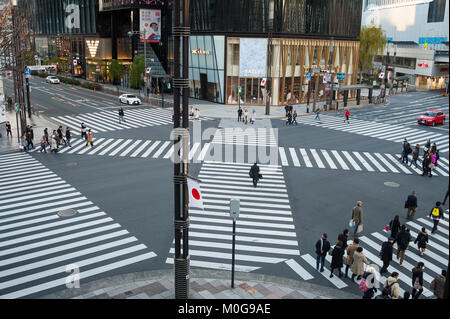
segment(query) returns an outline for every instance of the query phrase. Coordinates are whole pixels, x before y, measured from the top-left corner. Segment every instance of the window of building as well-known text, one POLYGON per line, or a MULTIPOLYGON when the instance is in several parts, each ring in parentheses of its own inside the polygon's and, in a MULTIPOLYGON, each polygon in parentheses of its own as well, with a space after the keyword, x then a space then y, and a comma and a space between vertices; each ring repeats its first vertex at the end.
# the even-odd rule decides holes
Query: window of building
POLYGON ((429 23, 438 22, 442 22, 444 21, 444 17, 446 4, 446 0, 433 0, 433 1, 429 3, 428 15, 428 19, 427 22, 429 23))

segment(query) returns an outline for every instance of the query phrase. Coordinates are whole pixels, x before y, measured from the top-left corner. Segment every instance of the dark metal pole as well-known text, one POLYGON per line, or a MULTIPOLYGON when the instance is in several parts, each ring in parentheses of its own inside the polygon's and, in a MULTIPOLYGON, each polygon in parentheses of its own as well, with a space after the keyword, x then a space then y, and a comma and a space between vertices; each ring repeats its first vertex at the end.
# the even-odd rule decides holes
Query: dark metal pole
POLYGON ((20 112, 16 111, 16 120, 17 132, 18 142, 20 146, 20 137, 19 126, 18 113, 20 112))
POLYGON ((175 259, 174 263, 175 281, 175 299, 187 299, 189 295, 189 281, 190 263, 188 237, 189 219, 189 215, 188 206, 189 202, 187 182, 188 170, 189 138, 189 120, 188 116, 189 100, 189 80, 188 57, 190 28, 189 13, 189 0, 175 0, 174 23, 173 31, 174 41, 174 122, 174 128, 180 128, 180 111, 181 93, 183 97, 182 123, 183 133, 174 141, 176 150, 179 142, 183 139, 182 147, 183 159, 180 165, 180 155, 175 152, 174 174, 175 192, 175 218, 174 222, 175 234, 175 259), (183 38, 183 70, 182 77, 180 73, 181 55, 181 38, 183 38), (181 26, 180 21, 181 15, 183 19, 181 26))
POLYGON ((234 288, 234 280, 235 262, 235 240, 236 230, 235 232, 236 226, 236 220, 237 219, 233 218, 233 222, 232 241, 232 263, 231 282, 231 288, 234 288))
POLYGON ((26 77, 26 89, 27 99, 27 103, 28 117, 31 118, 32 114, 31 109, 30 92, 29 79, 30 78, 26 77))
POLYGON ((331 88, 330 89, 330 99, 329 110, 333 109, 332 108, 333 96, 334 91, 333 89, 334 83, 332 69, 332 63, 333 63, 332 59, 334 48, 334 39, 335 38, 331 37, 330 44, 330 52, 329 63, 330 81, 331 88))
POLYGON ((270 115, 270 104, 271 98, 269 97, 273 94, 271 94, 271 88, 269 88, 269 86, 271 87, 272 85, 271 71, 272 59, 272 42, 273 32, 274 10, 274 0, 269 0, 268 24, 268 38, 269 42, 268 47, 268 55, 267 59, 268 67, 268 72, 266 87, 266 104, 265 115, 270 115))

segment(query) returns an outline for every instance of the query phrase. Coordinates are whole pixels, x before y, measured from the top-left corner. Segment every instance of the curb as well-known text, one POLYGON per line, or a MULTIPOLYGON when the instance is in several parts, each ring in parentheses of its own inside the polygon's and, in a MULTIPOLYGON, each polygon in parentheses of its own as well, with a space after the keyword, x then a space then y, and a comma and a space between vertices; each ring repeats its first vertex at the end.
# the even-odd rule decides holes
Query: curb
MULTIPOLYGON (((110 288, 121 285, 127 285, 134 282, 149 281, 157 281, 174 278, 174 270, 159 270, 139 272, 112 276, 82 284, 79 289, 67 289, 37 298, 40 299, 69 299, 87 294, 100 289, 110 288)), ((361 296, 346 292, 340 290, 306 282, 270 275, 235 272, 235 281, 259 282, 303 291, 327 298, 334 299, 360 299, 361 296)), ((206 270, 190 269, 190 276, 191 280, 198 279, 213 279, 230 280, 230 272, 219 270, 206 270)))

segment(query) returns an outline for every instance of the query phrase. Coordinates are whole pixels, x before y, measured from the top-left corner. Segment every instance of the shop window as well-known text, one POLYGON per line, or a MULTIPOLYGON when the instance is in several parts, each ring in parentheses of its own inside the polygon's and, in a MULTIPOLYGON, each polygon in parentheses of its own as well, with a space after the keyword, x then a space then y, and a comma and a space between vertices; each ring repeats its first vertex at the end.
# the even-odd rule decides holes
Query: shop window
POLYGON ((429 3, 428 15, 428 19, 427 21, 428 23, 439 22, 443 22, 444 20, 445 10, 446 4, 446 0, 433 0, 433 1, 429 3))

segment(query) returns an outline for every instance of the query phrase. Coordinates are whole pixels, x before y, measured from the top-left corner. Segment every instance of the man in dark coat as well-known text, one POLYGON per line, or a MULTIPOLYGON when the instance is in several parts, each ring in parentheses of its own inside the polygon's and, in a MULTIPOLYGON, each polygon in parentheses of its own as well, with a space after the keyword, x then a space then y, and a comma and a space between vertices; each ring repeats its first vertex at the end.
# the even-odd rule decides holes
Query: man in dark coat
POLYGON ((407 165, 408 163, 408 153, 409 155, 412 151, 412 150, 409 143, 406 138, 405 138, 402 145, 402 163, 405 163, 405 160, 407 165))
POLYGON ((238 110, 238 122, 242 121, 242 114, 243 112, 241 107, 239 107, 238 110))
POLYGON ((417 266, 412 269, 412 284, 413 288, 412 293, 412 299, 418 299, 421 294, 422 294, 423 290, 423 274, 424 264, 423 262, 419 262, 417 266))
POLYGON ((339 271, 339 277, 342 277, 342 273, 341 269, 343 265, 343 258, 345 251, 343 247, 343 242, 339 240, 332 252, 331 271, 330 278, 334 277, 333 276, 333 272, 336 267, 339 271))
POLYGON ((320 266, 320 272, 324 272, 324 265, 325 257, 331 246, 329 242, 328 240, 327 242, 327 235, 325 232, 315 245, 317 257, 316 262, 316 269, 319 270, 319 264, 320 266))
MULTIPOLYGON (((12 137, 11 124, 8 120, 6 123, 7 138, 8 136, 12 137)), ((444 203, 445 205, 445 202, 444 203)))
POLYGON ((428 175, 429 172, 430 176, 429 174, 430 178, 432 175, 431 168, 429 168, 429 166, 431 162, 431 158, 429 154, 427 153, 424 158, 422 162, 422 167, 423 171, 422 176, 428 175))
POLYGON ((343 245, 343 249, 345 250, 348 246, 347 241, 350 234, 348 229, 344 229, 343 233, 339 234, 338 237, 338 241, 342 241, 343 245))
POLYGON ((409 195, 405 203, 405 208, 407 208, 407 219, 413 219, 417 208, 417 198, 416 193, 414 190, 411 195, 409 195))
POLYGON ((261 177, 260 173, 260 170, 256 162, 255 163, 251 168, 249 172, 249 176, 252 178, 255 189, 256 187, 258 182, 261 177))
POLYGON ((390 262, 392 259, 393 249, 393 245, 394 239, 391 237, 389 237, 388 241, 384 242, 382 245, 381 250, 379 254, 380 259, 383 261, 383 265, 380 271, 380 274, 386 272, 390 262))
POLYGON ((397 259, 399 259, 399 263, 401 266, 405 256, 405 253, 408 247, 410 242, 412 241, 411 236, 409 230, 405 228, 407 227, 403 224, 400 229, 400 231, 397 235, 396 239, 397 243, 397 259))

